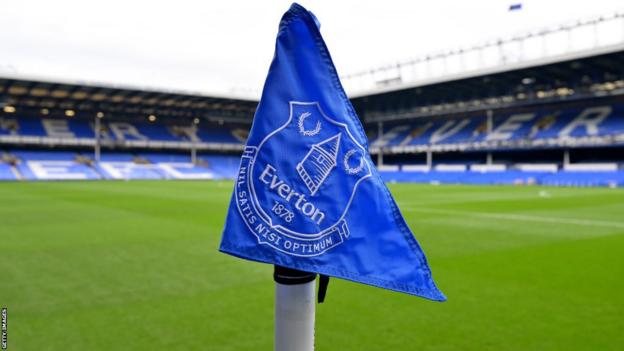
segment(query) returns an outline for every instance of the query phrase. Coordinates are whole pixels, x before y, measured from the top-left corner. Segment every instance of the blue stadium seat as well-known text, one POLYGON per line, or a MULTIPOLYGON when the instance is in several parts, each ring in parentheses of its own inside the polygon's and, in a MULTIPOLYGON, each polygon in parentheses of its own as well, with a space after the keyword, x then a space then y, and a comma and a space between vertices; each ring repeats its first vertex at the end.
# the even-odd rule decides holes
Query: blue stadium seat
POLYGON ((15 174, 13 172, 11 168, 11 165, 1 162, 0 163, 0 181, 5 180, 16 180, 17 178, 15 174))
POLYGON ((475 172, 471 171, 461 172, 442 172, 438 171, 422 172, 390 171, 380 171, 383 181, 392 182, 438 183, 455 184, 481 184, 485 185, 520 184, 536 184, 554 186, 624 186, 624 170, 614 171, 602 171, 598 172, 576 171, 542 172, 531 172, 515 170, 506 170, 508 171, 486 172, 475 172))
POLYGON ((54 160, 30 160, 32 161, 23 162, 17 165, 18 170, 26 180, 76 180, 101 179, 100 174, 90 167, 84 164, 77 163, 72 161, 54 160))
MULTIPOLYGON (((495 114, 493 121, 493 132, 498 132, 499 140, 544 139, 561 137, 561 133, 568 127, 567 136, 575 138, 591 136, 594 131, 581 124, 573 128, 578 123, 570 124, 578 118, 584 118, 592 119, 601 115, 601 111, 606 111, 604 119, 598 118, 596 136, 603 136, 617 134, 624 134, 624 104, 608 104, 606 105, 589 105, 584 108, 564 108, 538 107, 532 110, 514 113, 495 114)), ((478 116, 467 119, 464 123, 464 118, 421 118, 413 122, 388 124, 384 126, 384 145, 389 146, 396 146, 438 144, 446 144, 485 141, 491 139, 485 132, 486 116, 478 116)), ((370 142, 372 146, 380 141, 376 138, 370 142)))
POLYGON ((12 150, 11 154, 15 156, 22 161, 53 161, 51 160, 60 161, 74 161, 77 155, 75 152, 55 151, 36 151, 16 150, 12 150))
POLYGON ((201 158, 208 163, 208 167, 211 169, 222 178, 233 179, 236 177, 240 163, 240 159, 238 156, 220 155, 202 155, 201 158))
MULTIPOLYGON (((50 137, 77 138, 94 138, 95 134, 92 127, 93 121, 86 119, 51 118, 38 116, 31 116, 27 117, 16 116, 10 118, 17 122, 17 128, 4 126, 0 128, 0 135, 13 135, 43 137, 50 137), (55 130, 57 134, 51 136, 46 129, 44 123, 51 123, 55 126, 47 126, 51 130, 55 130)), ((183 142, 191 140, 184 132, 176 134, 173 130, 175 126, 158 123, 151 123, 123 122, 103 120, 102 124, 103 132, 100 136, 104 139, 117 140, 139 140, 183 142), (128 127, 139 134, 128 132, 128 127), (111 127, 117 123, 117 128, 111 127)), ((240 144, 243 142, 234 136, 233 130, 227 127, 215 126, 197 126, 197 136, 201 142, 214 143, 240 144)), ((178 127, 189 127, 182 124, 178 127)))
POLYGON ((152 163, 171 162, 187 163, 191 162, 191 158, 190 154, 186 155, 177 154, 155 153, 139 153, 138 156, 142 158, 147 160, 152 163))

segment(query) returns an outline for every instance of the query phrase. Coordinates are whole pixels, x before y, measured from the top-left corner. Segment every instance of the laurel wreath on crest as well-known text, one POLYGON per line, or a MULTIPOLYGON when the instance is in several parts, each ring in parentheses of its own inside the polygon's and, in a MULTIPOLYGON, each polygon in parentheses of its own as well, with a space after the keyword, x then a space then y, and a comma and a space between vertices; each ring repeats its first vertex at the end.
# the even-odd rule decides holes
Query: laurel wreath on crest
POLYGON ((351 175, 359 173, 363 168, 364 166, 364 161, 363 157, 360 157, 360 161, 358 166, 356 167, 350 167, 349 162, 350 157, 357 153, 357 150, 353 149, 347 152, 344 157, 343 162, 344 167, 348 174, 352 174, 351 175))
POLYGON ((319 133, 321 129, 321 125, 320 121, 317 121, 315 128, 311 130, 306 130, 304 124, 305 119, 306 119, 312 114, 309 112, 305 112, 300 114, 298 121, 298 125, 299 131, 302 135, 307 136, 313 136, 319 133))

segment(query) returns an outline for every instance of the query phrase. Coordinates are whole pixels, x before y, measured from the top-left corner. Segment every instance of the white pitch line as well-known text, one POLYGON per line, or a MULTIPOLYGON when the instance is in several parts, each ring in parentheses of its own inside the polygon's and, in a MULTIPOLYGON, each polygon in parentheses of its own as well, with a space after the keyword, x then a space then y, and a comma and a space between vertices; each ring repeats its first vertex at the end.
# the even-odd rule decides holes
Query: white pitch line
POLYGON ((537 216, 517 214, 504 214, 500 213, 478 212, 468 211, 450 210, 406 207, 402 210, 429 213, 445 214, 465 216, 478 218, 497 219, 521 221, 526 221, 546 223, 567 224, 604 227, 624 229, 624 222, 608 221, 585 219, 554 217, 537 216))

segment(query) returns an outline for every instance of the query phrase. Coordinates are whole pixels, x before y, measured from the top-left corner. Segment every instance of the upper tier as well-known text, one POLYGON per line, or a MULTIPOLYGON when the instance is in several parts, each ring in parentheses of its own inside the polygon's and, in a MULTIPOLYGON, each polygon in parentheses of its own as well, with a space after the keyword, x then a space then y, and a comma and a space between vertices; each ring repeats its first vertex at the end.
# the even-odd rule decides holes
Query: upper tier
MULTIPOLYGON (((166 141, 238 144, 244 143, 247 135, 247 128, 229 128, 218 126, 195 127, 187 125, 168 125, 156 123, 134 123, 122 121, 109 121, 101 120, 101 140, 126 141, 166 141)), ((16 115, 5 115, 0 117, 0 136, 24 136, 45 137, 67 139, 78 139, 82 138, 91 139, 95 138, 95 129, 93 120, 64 118, 36 117, 24 117, 16 115)))
POLYGON ((490 127, 486 112, 471 117, 461 116, 450 118, 424 118, 407 122, 383 125, 383 133, 380 139, 377 132, 370 130, 371 147, 376 149, 381 147, 396 151, 407 151, 425 146, 460 146, 470 148, 510 148, 531 147, 615 145, 624 143, 624 104, 598 104, 594 103, 580 107, 535 107, 518 112, 494 113, 490 127))

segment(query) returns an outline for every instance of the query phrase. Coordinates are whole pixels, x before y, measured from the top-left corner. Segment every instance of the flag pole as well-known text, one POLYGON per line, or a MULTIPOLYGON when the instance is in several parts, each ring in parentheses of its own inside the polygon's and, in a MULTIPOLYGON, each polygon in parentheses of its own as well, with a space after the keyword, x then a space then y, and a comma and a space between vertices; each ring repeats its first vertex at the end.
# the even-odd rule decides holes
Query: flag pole
POLYGON ((291 269, 275 265, 274 273, 275 289, 275 330, 274 351, 314 351, 314 334, 315 312, 315 285, 316 274, 291 269))

